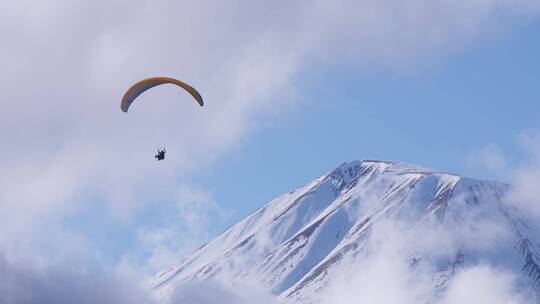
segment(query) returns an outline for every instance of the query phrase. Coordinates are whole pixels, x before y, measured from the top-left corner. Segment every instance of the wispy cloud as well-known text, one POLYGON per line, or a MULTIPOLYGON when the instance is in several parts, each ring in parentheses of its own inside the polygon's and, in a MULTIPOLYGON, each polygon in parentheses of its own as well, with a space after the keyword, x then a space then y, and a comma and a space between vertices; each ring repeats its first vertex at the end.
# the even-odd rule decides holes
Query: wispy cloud
POLYGON ((506 155, 498 145, 494 144, 490 144, 484 147, 473 150, 469 157, 468 162, 472 162, 477 166, 491 172, 494 178, 503 177, 507 182, 511 184, 512 188, 508 195, 507 202, 512 205, 518 208, 522 217, 531 219, 533 223, 537 222, 540 217, 540 190, 538 189, 537 182, 540 177, 540 131, 534 129, 530 130, 525 130, 516 136, 516 147, 523 152, 523 156, 520 161, 511 163, 506 155))
POLYGON ((200 246, 202 242, 208 240, 219 232, 216 228, 218 223, 224 223, 230 216, 232 211, 220 206, 206 193, 200 189, 184 185, 177 192, 175 202, 160 217, 160 222, 152 226, 145 226, 138 229, 137 238, 137 244, 138 250, 123 257, 122 266, 133 270, 137 270, 145 274, 154 273, 178 261, 179 257, 186 255, 200 246))
POLYGON ((521 210, 522 216, 530 219, 533 223, 537 223, 540 218, 540 190, 538 186, 538 180, 540 180, 540 130, 528 130, 519 135, 519 141, 528 153, 529 158, 521 164, 512 172, 512 179, 513 189, 509 196, 510 203, 517 207, 521 210))
POLYGON ((480 148, 473 149, 466 160, 466 164, 469 168, 476 169, 480 169, 493 178, 504 177, 508 172, 510 164, 501 148, 493 143, 480 148))
POLYGON ((226 304, 248 304, 252 303, 271 304, 277 304, 276 299, 260 286, 254 284, 244 283, 233 285, 220 280, 210 280, 202 282, 196 282, 184 285, 178 288, 173 295, 167 302, 171 304, 180 303, 190 303, 211 304, 217 301, 226 304))
POLYGON ((136 282, 132 281, 131 278, 119 275, 108 275, 98 274, 89 270, 64 263, 60 266, 41 268, 28 264, 11 263, 0 257, 0 291, 2 295, 2 303, 10 304, 31 303, 42 303, 46 304, 59 303, 102 303, 106 304, 119 303, 140 304, 157 303, 150 294, 136 282))

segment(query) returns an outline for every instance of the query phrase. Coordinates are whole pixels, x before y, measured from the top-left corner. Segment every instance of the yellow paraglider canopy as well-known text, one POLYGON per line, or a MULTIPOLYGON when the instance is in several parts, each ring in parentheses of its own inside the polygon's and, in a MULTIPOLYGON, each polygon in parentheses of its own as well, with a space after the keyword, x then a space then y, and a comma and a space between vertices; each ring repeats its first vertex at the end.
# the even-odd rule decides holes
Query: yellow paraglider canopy
POLYGON ((203 100, 199 92, 189 85, 179 80, 173 78, 165 77, 152 77, 140 81, 131 86, 126 92, 123 97, 121 103, 120 107, 123 112, 127 112, 130 106, 136 98, 144 92, 151 88, 159 85, 168 83, 176 85, 184 89, 193 96, 200 106, 203 106, 204 104, 203 100))

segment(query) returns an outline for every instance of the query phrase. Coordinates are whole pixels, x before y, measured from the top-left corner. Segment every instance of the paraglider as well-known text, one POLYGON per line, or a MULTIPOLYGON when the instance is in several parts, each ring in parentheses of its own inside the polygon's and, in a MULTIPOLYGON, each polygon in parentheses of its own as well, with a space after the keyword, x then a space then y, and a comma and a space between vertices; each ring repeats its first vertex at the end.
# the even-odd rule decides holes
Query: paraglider
POLYGON ((129 108, 135 99, 140 95, 146 91, 156 86, 164 84, 173 84, 179 86, 193 96, 193 97, 202 108, 204 104, 202 97, 196 89, 189 85, 179 80, 173 78, 165 77, 152 77, 140 81, 131 86, 125 93, 122 99, 120 106, 123 112, 127 112, 129 108))
POLYGON ((158 148, 158 152, 155 156, 155 158, 159 161, 164 160, 165 156, 166 150, 164 147, 163 150, 159 150, 158 148))
MULTIPOLYGON (((186 91, 195 99, 198 104, 202 107, 204 104, 202 97, 196 89, 189 85, 179 80, 173 78, 165 77, 152 77, 140 81, 131 86, 125 93, 121 101, 120 107, 122 111, 127 113, 129 108, 135 99, 140 95, 146 91, 156 86, 164 84, 172 84, 176 85, 180 87, 186 91)), ((166 151, 165 148, 163 150, 159 150, 155 157, 159 161, 164 160, 166 151)))

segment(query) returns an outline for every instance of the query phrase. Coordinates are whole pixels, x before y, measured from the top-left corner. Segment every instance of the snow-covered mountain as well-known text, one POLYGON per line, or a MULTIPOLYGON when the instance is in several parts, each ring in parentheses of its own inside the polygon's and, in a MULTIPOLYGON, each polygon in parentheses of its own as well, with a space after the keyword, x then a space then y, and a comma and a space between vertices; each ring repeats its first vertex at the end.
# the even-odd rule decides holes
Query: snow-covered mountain
POLYGON ((540 262, 538 234, 517 217, 515 210, 503 202, 504 195, 510 189, 508 185, 497 182, 481 181, 398 162, 365 160, 349 162, 305 185, 274 199, 200 248, 194 253, 150 278, 149 284, 161 298, 167 298, 178 287, 190 282, 226 275, 232 282, 247 279, 256 279, 283 303, 315 303, 321 300, 322 293, 334 279, 344 271, 344 265, 355 265, 375 251, 376 245, 369 236, 378 224, 392 220, 403 239, 410 243, 403 255, 411 269, 423 264, 429 264, 433 289, 444 288, 461 267, 481 261, 512 269, 520 275, 524 284, 537 288, 540 282, 540 262))

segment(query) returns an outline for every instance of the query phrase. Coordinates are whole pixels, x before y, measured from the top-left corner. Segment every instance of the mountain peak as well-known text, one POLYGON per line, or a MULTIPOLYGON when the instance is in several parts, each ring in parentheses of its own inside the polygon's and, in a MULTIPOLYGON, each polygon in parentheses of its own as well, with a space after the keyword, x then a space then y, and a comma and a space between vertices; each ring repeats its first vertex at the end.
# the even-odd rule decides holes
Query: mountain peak
MULTIPOLYGON (((448 218, 459 218, 468 213, 468 209, 486 206, 500 218, 513 223, 511 227, 517 227, 518 220, 511 219, 510 213, 505 211, 501 200, 506 190, 505 184, 479 181, 397 161, 365 160, 346 162, 330 172, 295 190, 275 198, 203 246, 190 256, 150 278, 150 284, 160 296, 167 297, 179 286, 195 280, 202 280, 225 275, 233 282, 248 277, 259 281, 283 301, 289 303, 310 303, 317 300, 317 291, 322 290, 331 279, 336 268, 344 259, 354 260, 369 248, 368 233, 380 219, 406 214, 413 228, 431 218, 443 224, 448 218)), ((539 259, 536 255, 526 254, 526 263, 535 265, 539 259)), ((524 254, 517 252, 514 257, 516 264, 523 263, 524 254)), ((513 234, 522 236, 527 234, 514 228, 513 234)), ((440 265, 455 265, 457 261, 449 260, 440 265)), ((448 269, 440 269, 441 275, 448 276, 448 269)))

